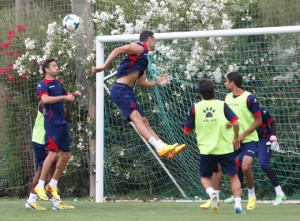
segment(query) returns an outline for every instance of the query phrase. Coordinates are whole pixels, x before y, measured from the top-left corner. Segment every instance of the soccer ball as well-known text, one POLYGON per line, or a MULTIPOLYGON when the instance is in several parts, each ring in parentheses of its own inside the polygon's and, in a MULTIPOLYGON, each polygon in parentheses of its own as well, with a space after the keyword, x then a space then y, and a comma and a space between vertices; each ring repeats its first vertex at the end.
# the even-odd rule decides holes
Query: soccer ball
POLYGON ((63 20, 63 24, 64 28, 65 28, 70 31, 73 31, 77 29, 79 25, 80 21, 79 23, 79 17, 73 14, 68 14, 70 15, 66 15, 63 20))

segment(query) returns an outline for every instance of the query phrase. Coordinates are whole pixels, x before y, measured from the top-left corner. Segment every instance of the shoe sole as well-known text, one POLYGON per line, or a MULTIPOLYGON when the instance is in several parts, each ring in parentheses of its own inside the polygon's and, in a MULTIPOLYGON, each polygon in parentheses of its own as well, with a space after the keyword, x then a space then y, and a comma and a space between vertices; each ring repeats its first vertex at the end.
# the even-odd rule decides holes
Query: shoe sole
POLYGON ((40 210, 38 211, 47 210, 45 209, 37 209, 33 207, 28 203, 26 203, 25 206, 26 209, 33 210, 40 210))
POLYGON ((169 159, 173 159, 176 155, 180 153, 185 149, 186 149, 186 144, 182 144, 184 145, 178 146, 176 147, 174 151, 167 155, 168 160, 169 159), (175 150, 178 148, 180 150, 175 150))

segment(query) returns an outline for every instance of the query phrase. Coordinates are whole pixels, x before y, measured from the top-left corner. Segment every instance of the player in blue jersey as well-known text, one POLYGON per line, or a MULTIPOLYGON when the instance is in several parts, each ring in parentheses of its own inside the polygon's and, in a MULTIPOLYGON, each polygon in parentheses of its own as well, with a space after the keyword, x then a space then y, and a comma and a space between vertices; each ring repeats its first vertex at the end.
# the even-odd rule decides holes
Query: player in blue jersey
POLYGON ((161 157, 165 156, 168 158, 172 158, 186 148, 185 144, 177 146, 178 144, 169 145, 163 142, 152 129, 141 107, 137 101, 133 89, 134 84, 137 82, 140 87, 152 87, 170 84, 170 76, 159 76, 156 81, 151 82, 146 80, 146 71, 148 64, 148 51, 155 51, 156 41, 153 32, 146 30, 141 33, 140 36, 139 42, 122 46, 114 49, 107 58, 103 66, 97 67, 92 67, 92 73, 101 72, 106 69, 113 60, 120 55, 125 54, 127 55, 118 68, 117 73, 118 81, 113 85, 110 96, 113 101, 121 110, 127 119, 133 122, 139 134, 149 142, 156 149, 159 156, 161 157))
POLYGON ((270 147, 271 143, 269 142, 277 141, 276 132, 276 125, 274 120, 270 113, 262 106, 260 106, 260 110, 262 117, 262 124, 257 130, 259 138, 258 149, 258 162, 262 170, 264 171, 274 187, 276 195, 276 199, 272 204, 276 206, 282 204, 283 200, 286 198, 284 192, 283 192, 278 180, 277 176, 275 172, 271 167, 270 165, 270 161, 272 153, 272 151, 270 147))
POLYGON ((200 173, 202 186, 210 197, 212 204, 211 208, 213 212, 218 212, 218 197, 212 185, 211 178, 212 174, 217 170, 219 164, 221 165, 224 173, 227 174, 231 184, 231 188, 234 195, 235 204, 234 208, 237 214, 243 213, 241 202, 241 186, 237 174, 234 150, 238 150, 240 148, 239 135, 239 125, 238 118, 229 106, 223 101, 216 100, 214 97, 214 86, 212 82, 207 80, 200 80, 198 85, 201 98, 201 101, 193 105, 190 109, 187 116, 184 127, 184 133, 187 135, 192 133, 193 129, 196 133, 197 143, 200 153, 200 173), (233 126, 234 135, 231 134, 231 130, 226 127, 229 120, 233 126))
MULTIPOLYGON (((270 161, 272 154, 271 141, 277 141, 276 132, 276 125, 274 120, 270 113, 262 106, 260 106, 260 110, 262 117, 262 124, 258 129, 257 127, 257 132, 259 137, 258 148, 257 157, 258 155, 258 162, 260 167, 265 173, 271 182, 275 190, 276 198, 272 205, 276 206, 281 205, 283 201, 286 197, 281 187, 277 176, 275 172, 270 165, 270 161)), ((233 202, 231 197, 224 202, 230 203, 233 202)), ((243 177, 239 177, 242 184, 243 182, 243 177)))
POLYGON ((52 195, 56 200, 60 200, 60 196, 58 194, 57 183, 67 164, 71 155, 70 138, 66 120, 65 117, 64 102, 74 102, 75 96, 79 96, 81 95, 79 91, 74 92, 74 95, 67 92, 58 78, 59 68, 54 59, 46 59, 42 65, 42 69, 45 74, 45 78, 41 81, 39 83, 37 87, 37 92, 40 97, 45 109, 44 118, 44 125, 46 133, 45 140, 46 148, 49 152, 44 162, 38 184, 35 186, 34 190, 41 200, 49 200, 46 191, 52 195), (60 154, 53 177, 47 185, 45 190, 45 181, 52 164, 56 159, 59 152, 60 154))
MULTIPOLYGON (((34 190, 34 188, 38 183, 42 169, 43 163, 47 156, 48 152, 45 145, 45 134, 46 132, 44 128, 44 106, 41 101, 38 106, 38 110, 37 115, 33 129, 32 136, 32 143, 34 150, 37 168, 37 170, 31 184, 30 183, 31 188, 30 195, 26 202, 25 207, 32 210, 43 210, 47 209, 38 204, 37 199, 38 197, 34 190)), ((67 205, 63 202, 61 200, 57 200, 53 198, 53 209, 60 210, 70 209, 74 209, 75 207, 67 205)), ((53 176, 57 162, 54 161, 49 171, 48 176, 48 180, 51 180, 53 176)), ((69 121, 71 116, 70 103, 67 103, 66 108, 66 118, 69 123, 69 121)))

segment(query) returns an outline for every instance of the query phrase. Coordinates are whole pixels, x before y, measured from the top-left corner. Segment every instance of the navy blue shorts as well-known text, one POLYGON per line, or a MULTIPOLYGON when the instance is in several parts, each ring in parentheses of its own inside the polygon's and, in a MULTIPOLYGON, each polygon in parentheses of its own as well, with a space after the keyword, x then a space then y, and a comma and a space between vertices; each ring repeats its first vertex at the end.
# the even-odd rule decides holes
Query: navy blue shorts
POLYGON ((265 143, 270 142, 269 138, 261 138, 258 143, 258 150, 257 154, 258 156, 258 160, 259 164, 262 169, 266 169, 270 168, 270 161, 272 154, 272 152, 270 146, 265 143))
POLYGON ((49 127, 45 128, 46 132, 45 138, 46 144, 46 150, 59 153, 59 150, 61 150, 65 152, 71 152, 70 139, 69 131, 66 123, 65 125, 61 125, 53 127, 49 127))
POLYGON ((241 143, 240 152, 238 156, 238 159, 242 166, 242 161, 244 156, 249 156, 253 158, 257 155, 257 148, 258 142, 256 141, 250 141, 252 142, 245 143, 241 143))
POLYGON ((125 115, 126 119, 129 119, 129 117, 131 114, 135 109, 138 110, 142 117, 146 116, 145 115, 142 109, 139 104, 136 100, 136 97, 134 93, 132 88, 131 88, 125 84, 119 83, 115 83, 112 88, 111 91, 110 96, 112 100, 120 109, 123 113, 125 115))
POLYGON ((39 144, 35 142, 32 142, 32 143, 34 150, 35 157, 37 166, 40 167, 42 167, 44 161, 47 156, 46 146, 44 145, 39 144))
POLYGON ((223 173, 229 175, 235 175, 237 172, 235 157, 235 153, 228 153, 230 154, 214 155, 204 155, 200 154, 200 176, 203 177, 211 177, 213 173, 218 171, 218 164, 220 164, 222 169, 223 173))

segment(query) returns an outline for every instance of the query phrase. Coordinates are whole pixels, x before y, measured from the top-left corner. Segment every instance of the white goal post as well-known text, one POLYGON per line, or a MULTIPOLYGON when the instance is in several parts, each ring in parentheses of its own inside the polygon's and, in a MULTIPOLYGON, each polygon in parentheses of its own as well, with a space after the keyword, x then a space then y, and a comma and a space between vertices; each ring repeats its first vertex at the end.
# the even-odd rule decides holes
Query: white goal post
MULTIPOLYGON (((104 202, 104 92, 105 94, 104 85, 104 73, 97 73, 96 80, 96 169, 96 180, 95 191, 96 195, 95 200, 97 202, 104 202)), ((284 26, 282 27, 251 28, 245 29, 217 30, 207 31, 180 32, 158 33, 154 35, 157 40, 170 39, 197 38, 210 37, 240 36, 259 35, 281 34, 288 33, 295 33, 300 32, 300 26, 284 26)), ((96 36, 96 66, 101 66, 104 62, 104 44, 108 42, 119 42, 138 41, 139 37, 139 34, 132 35, 118 35, 96 36)))

